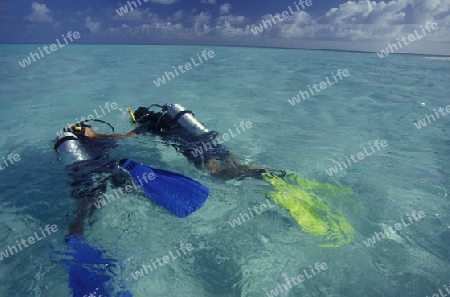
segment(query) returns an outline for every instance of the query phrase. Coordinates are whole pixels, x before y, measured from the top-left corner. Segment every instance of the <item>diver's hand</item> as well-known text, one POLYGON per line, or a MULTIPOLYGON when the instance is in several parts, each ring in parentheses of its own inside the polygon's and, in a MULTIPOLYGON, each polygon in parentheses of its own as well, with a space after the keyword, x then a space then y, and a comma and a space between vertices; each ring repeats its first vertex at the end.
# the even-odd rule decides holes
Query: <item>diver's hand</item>
POLYGON ((82 130, 81 130, 84 136, 94 139, 107 139, 120 138, 124 138, 124 136, 119 134, 103 134, 97 133, 91 130, 90 128, 86 127, 82 127, 82 130))
POLYGON ((103 134, 97 133, 91 130, 90 128, 86 127, 81 127, 81 132, 84 136, 95 139, 109 139, 124 138, 138 135, 134 132, 130 132, 126 134, 103 134))
POLYGON ((89 128, 87 127, 83 127, 82 130, 83 135, 91 138, 97 138, 97 133, 96 133, 89 128))

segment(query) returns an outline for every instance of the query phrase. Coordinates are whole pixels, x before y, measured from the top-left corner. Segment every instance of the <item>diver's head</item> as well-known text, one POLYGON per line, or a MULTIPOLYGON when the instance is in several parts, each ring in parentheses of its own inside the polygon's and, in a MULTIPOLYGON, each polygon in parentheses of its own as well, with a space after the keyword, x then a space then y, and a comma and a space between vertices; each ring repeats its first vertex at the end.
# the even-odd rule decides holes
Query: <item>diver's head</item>
POLYGON ((127 110, 129 113, 132 122, 135 123, 144 123, 150 121, 155 121, 155 120, 159 122, 161 115, 163 115, 166 110, 165 107, 158 104, 153 104, 148 107, 143 107, 141 106, 133 113, 131 109, 129 107, 127 110), (155 106, 161 108, 162 112, 158 112, 150 111, 150 109, 155 106))
POLYGON ((135 118, 137 123, 143 123, 149 120, 149 118, 152 112, 147 108, 145 107, 140 107, 134 112, 134 116, 135 118))
POLYGON ((134 123, 138 123, 141 124, 150 121, 154 121, 158 119, 158 115, 154 111, 150 111, 149 108, 144 107, 140 107, 133 113, 130 108, 128 110, 131 119, 134 123))

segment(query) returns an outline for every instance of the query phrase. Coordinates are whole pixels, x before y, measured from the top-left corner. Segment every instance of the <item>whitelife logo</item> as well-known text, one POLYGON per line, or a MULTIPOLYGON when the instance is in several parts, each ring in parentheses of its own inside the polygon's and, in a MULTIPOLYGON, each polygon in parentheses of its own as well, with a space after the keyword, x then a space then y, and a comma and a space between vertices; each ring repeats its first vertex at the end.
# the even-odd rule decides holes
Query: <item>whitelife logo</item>
MULTIPOLYGON (((401 40, 405 46, 426 36, 427 36, 427 30, 430 34, 431 32, 431 28, 432 30, 436 30, 438 29, 438 25, 437 23, 427 22, 424 29, 421 25, 420 27, 424 35, 420 35, 418 31, 414 29, 414 34, 411 34, 407 36, 409 37, 402 36, 401 40), (406 41, 407 38, 409 42, 406 41)), ((396 38, 397 42, 397 44, 393 43, 395 44, 388 43, 388 47, 387 47, 379 52, 376 53, 380 57, 378 58, 383 58, 391 53, 393 53, 397 51, 403 47, 402 44, 398 38, 396 38)))
MULTIPOLYGON (((75 123, 84 122, 82 121, 89 120, 99 119, 106 115, 106 111, 102 108, 105 108, 110 114, 114 109, 115 111, 118 107, 117 103, 113 102, 112 103, 108 102, 106 102, 103 107, 101 105, 99 106, 101 110, 101 114, 98 114, 97 109, 94 109, 93 112, 95 114, 89 114, 86 119, 86 117, 80 117, 80 120, 77 119, 79 118, 75 118, 75 123)), ((65 131, 59 131, 61 132, 56 132, 57 137, 62 137, 64 132, 65 131)), ((69 129, 73 123, 68 123, 67 126, 69 129)))
MULTIPOLYGON (((117 10, 116 11, 119 16, 122 16, 130 11, 134 10, 134 8, 138 9, 138 6, 135 1, 127 1, 127 5, 125 5, 121 7, 117 10), (133 9, 132 5, 133 3, 134 7, 133 9), (128 8, 129 6, 129 10, 128 8)), ((137 0, 137 1, 139 4, 139 6, 142 6, 142 4, 140 0, 137 0)), ((144 4, 145 3, 149 2, 149 0, 143 0, 144 4)))
POLYGON ((21 158, 19 154, 9 154, 6 160, 4 156, 3 158, 2 156, 3 162, 5 165, 5 167, 4 168, 1 164, 0 167, 0 171, 4 170, 6 168, 10 165, 13 165, 15 161, 16 162, 17 162, 21 160, 21 158), (8 163, 9 160, 9 165, 8 163))
POLYGON ((323 271, 327 271, 328 267, 326 263, 322 263, 316 262, 314 268, 310 265, 310 271, 312 275, 309 275, 307 269, 303 270, 304 274, 301 274, 296 277, 291 277, 290 279, 286 278, 286 283, 282 284, 278 283, 276 288, 271 290, 270 291, 265 294, 269 297, 281 295, 287 296, 287 293, 291 288, 292 290, 291 280, 294 285, 297 285, 302 282, 306 280, 304 279, 309 279, 322 272, 323 271), (286 294, 282 294, 284 290, 286 294))
POLYGON ((136 184, 134 179, 130 180, 133 185, 134 186, 128 185, 124 187, 120 187, 117 189, 115 188, 114 190, 115 198, 114 195, 110 194, 103 193, 103 197, 98 200, 98 201, 93 203, 96 208, 99 209, 103 206, 106 206, 108 202, 109 203, 116 200, 116 198, 119 199, 120 197, 116 190, 118 190, 122 197, 123 196, 124 196, 128 193, 130 193, 139 188, 139 187, 144 185, 144 182, 147 184, 156 179, 156 176, 153 171, 149 175, 146 171, 142 176, 143 182, 139 176, 137 176, 138 181, 140 185, 136 184))
POLYGON ((169 251, 169 255, 166 255, 161 258, 156 258, 156 262, 157 262, 159 266, 156 266, 155 261, 151 260, 152 265, 142 265, 143 268, 138 271, 135 271, 135 273, 131 273, 132 277, 136 280, 137 280, 141 277, 148 274, 150 270, 152 273, 153 271, 158 269, 158 267, 161 267, 168 263, 172 260, 174 260, 182 256, 181 252, 185 255, 193 249, 192 244, 188 243, 189 244, 180 244, 180 248, 175 248, 175 252, 178 256, 178 257, 171 252, 173 251, 169 251))
MULTIPOLYGON (((37 53, 30 52, 29 56, 21 61, 18 62, 21 67, 24 68, 30 65, 31 65, 31 59, 35 62, 40 59, 45 57, 40 47, 38 47, 38 49, 41 55, 37 53)), ((69 44, 65 36, 63 34, 62 36, 65 42, 65 44, 61 44, 58 37, 56 40, 59 47, 60 48, 58 48, 56 44, 52 44, 48 47, 44 45, 43 49, 47 55, 52 54, 50 53, 54 52, 68 44, 69 44)), ((75 39, 79 39, 81 37, 80 33, 76 30, 73 34, 71 30, 67 33, 67 37, 72 43, 74 38, 75 39)))
POLYGON ((312 87, 309 84, 308 87, 310 92, 300 90, 297 96, 296 97, 292 97, 292 99, 288 99, 288 102, 293 106, 297 103, 301 102, 300 96, 301 96, 303 100, 310 97, 315 95, 313 88, 318 94, 321 90, 325 90, 328 86, 331 86, 349 76, 350 76, 350 72, 346 69, 342 70, 343 69, 339 69, 335 75, 333 71, 332 73, 332 77, 333 75, 334 82, 330 81, 330 77, 325 77, 326 81, 327 82, 323 81, 318 84, 314 83, 312 87), (341 79, 339 80, 336 77, 336 75, 341 79))
POLYGON ((247 130, 245 128, 249 129, 253 127, 252 122, 248 121, 244 123, 244 121, 241 121, 238 128, 235 123, 234 125, 236 129, 237 134, 233 134, 233 133, 230 127, 227 131, 231 133, 230 134, 229 136, 226 132, 221 137, 219 136, 215 138, 212 139, 212 145, 210 141, 206 143, 202 142, 202 146, 197 147, 192 150, 191 149, 191 154, 195 157, 196 157, 208 151, 213 149, 213 146, 216 147, 217 143, 222 144, 230 139, 230 135, 233 138, 240 134, 241 134, 241 130, 244 132, 247 130), (223 141, 222 143, 220 140, 221 138, 223 141))
MULTIPOLYGON (((184 65, 179 65, 177 66, 179 67, 172 66, 175 73, 174 75, 174 73, 170 71, 169 72, 165 71, 163 76, 157 78, 157 80, 153 80, 154 84, 158 87, 159 87, 163 84, 165 84, 170 81, 170 80, 175 78, 176 73, 177 78, 180 75, 177 70, 178 69, 181 73, 185 73, 190 70, 192 69, 192 65, 189 62, 184 65), (167 82, 166 80, 167 77, 167 82)), ((192 59, 191 57, 191 61, 195 68, 196 67, 204 63, 203 59, 200 57, 204 57, 205 62, 208 61, 208 57, 211 59, 215 57, 215 53, 211 50, 207 52, 208 51, 204 50, 201 55, 197 54, 197 58, 200 63, 201 64, 197 64, 193 57, 192 59)))
MULTIPOLYGON (((347 168, 345 161, 340 162, 334 161, 338 164, 333 167, 328 168, 330 169, 326 169, 326 172, 330 177, 339 172, 339 170, 342 170, 347 168)), ((359 160, 363 160, 366 156, 367 157, 373 154, 367 151, 367 147, 364 147, 365 156, 364 153, 360 152, 355 155, 351 154, 351 159, 354 163, 355 165, 359 160), (355 157, 359 158, 356 161, 355 157)), ((380 151, 382 147, 383 148, 387 147, 388 145, 386 140, 382 140, 381 143, 378 139, 374 144, 377 148, 379 152, 380 151)), ((349 166, 351 166, 352 165, 348 157, 346 155, 345 157, 349 166)), ((375 151, 371 143, 369 143, 370 146, 373 153, 375 153, 378 151, 375 151)))
POLYGON ((404 219, 405 218, 400 219, 403 224, 403 225, 399 223, 394 224, 394 226, 390 226, 387 228, 382 232, 374 232, 374 236, 363 241, 366 246, 368 247, 373 246, 376 242, 386 238, 390 235, 388 232, 395 233, 394 229, 393 231, 393 227, 394 227, 396 231, 400 231, 403 227, 406 227, 411 225, 415 222, 416 222, 425 217, 425 215, 423 211, 413 211, 411 215, 414 219, 416 221, 413 221, 409 214, 407 216, 410 224, 407 224, 404 219))
POLYGON ((239 214, 240 216, 233 220, 228 222, 232 228, 235 228, 238 224, 239 226, 242 224, 251 219, 255 217, 255 215, 253 211, 258 215, 275 206, 275 204, 271 204, 269 199, 268 201, 267 199, 267 205, 264 203, 258 206, 254 206, 252 209, 248 207, 249 212, 247 213, 241 213, 239 214), (259 208, 260 212, 258 210, 259 208))
POLYGON ((44 229, 40 228, 41 234, 44 237, 39 237, 38 233, 34 231, 34 236, 29 237, 27 240, 23 239, 19 242, 20 241, 16 240, 17 246, 13 245, 12 247, 8 245, 6 250, 0 252, 0 261, 2 261, 5 257, 5 259, 19 252, 17 248, 17 247, 18 247, 21 252, 22 250, 22 244, 25 248, 33 244, 37 241, 39 241, 46 237, 44 230, 46 231, 48 235, 52 235, 52 231, 53 233, 58 231, 58 229, 57 225, 46 225, 44 229), (28 243, 30 245, 27 245, 27 241, 28 243))
MULTIPOLYGON (((440 287, 439 291, 440 295, 436 294, 434 294, 431 296, 427 295, 426 297, 443 297, 450 296, 442 292, 442 290, 440 287)), ((448 293, 450 294, 450 289, 446 286, 448 285, 444 285, 445 289, 447 292, 448 293)))
MULTIPOLYGON (((290 7, 292 6, 288 6, 289 12, 287 11, 283 11, 280 15, 279 13, 275 14, 276 19, 277 19, 279 23, 291 17, 305 9, 313 4, 312 0, 308 0, 304 1, 303 0, 299 0, 297 5, 297 2, 294 2, 297 11, 295 11, 290 7), (298 6, 300 4, 301 8, 298 6)), ((259 26, 255 26, 251 28, 251 30, 255 36, 256 35, 262 33, 264 29, 268 29, 277 24, 277 22, 274 18, 271 14, 269 20, 262 20, 261 24, 259 26)))
MULTIPOLYGON (((431 118, 435 123, 436 119, 432 114, 430 115, 426 115, 423 119, 416 122, 413 124, 415 125, 417 129, 421 129, 423 127, 427 126, 427 124, 426 120, 428 120, 428 123, 431 124, 431 118)), ((445 111, 444 113, 444 108, 440 107, 438 110, 440 111, 442 116, 446 116, 449 112, 450 114, 450 105, 447 105, 445 108, 446 113, 445 111)), ((439 119, 441 118, 435 108, 434 110, 435 114, 438 120, 439 119)))

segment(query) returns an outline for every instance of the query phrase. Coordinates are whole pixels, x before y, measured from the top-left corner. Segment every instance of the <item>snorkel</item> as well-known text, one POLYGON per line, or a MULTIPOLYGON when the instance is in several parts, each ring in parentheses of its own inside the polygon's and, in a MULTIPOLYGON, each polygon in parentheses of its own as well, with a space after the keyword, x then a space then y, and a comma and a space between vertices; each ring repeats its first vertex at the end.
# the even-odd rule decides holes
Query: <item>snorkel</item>
POLYGON ((127 110, 130 116, 131 121, 134 123, 136 123, 136 119, 134 114, 132 110, 130 109, 132 108, 127 108, 127 110))
MULTIPOLYGON (((133 123, 137 123, 141 124, 146 122, 153 118, 155 115, 159 115, 160 113, 161 112, 156 112, 149 110, 154 106, 160 107, 163 112, 164 112, 163 106, 157 104, 153 104, 148 107, 143 107, 141 106, 137 108, 134 112, 130 109, 132 108, 127 108, 127 110, 130 116, 130 118, 133 123)), ((163 114, 165 113, 161 113, 161 117, 163 114)), ((159 123, 159 118, 158 121, 159 123)))

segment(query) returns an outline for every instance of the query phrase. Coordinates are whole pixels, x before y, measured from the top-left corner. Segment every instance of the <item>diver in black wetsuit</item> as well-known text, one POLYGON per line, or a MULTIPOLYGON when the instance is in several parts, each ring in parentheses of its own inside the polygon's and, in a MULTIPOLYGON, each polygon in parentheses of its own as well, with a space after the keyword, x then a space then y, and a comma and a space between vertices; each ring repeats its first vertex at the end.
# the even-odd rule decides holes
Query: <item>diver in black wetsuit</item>
MULTIPOLYGON (((67 172, 72 178, 70 195, 77 200, 77 211, 75 219, 70 223, 68 233, 65 237, 65 242, 70 251, 58 253, 66 258, 60 260, 68 270, 68 285, 74 297, 88 296, 113 296, 108 294, 113 291, 118 292, 114 296, 128 297, 132 296, 120 279, 115 279, 113 269, 115 265, 114 260, 105 256, 103 251, 89 245, 84 235, 86 222, 93 214, 96 208, 95 203, 106 190, 108 179, 116 184, 125 182, 128 176, 125 172, 119 169, 117 160, 109 158, 108 152, 117 145, 114 139, 97 140, 85 136, 83 130, 91 128, 83 122, 68 127, 58 134, 54 148, 59 154, 66 165, 67 172)), ((91 120, 108 124, 115 131, 113 127, 107 123, 100 120, 91 120)))
MULTIPOLYGON (((226 180, 235 178, 240 179, 247 177, 260 178, 262 173, 269 171, 275 171, 258 166, 252 166, 244 164, 239 164, 237 157, 230 152, 224 145, 218 144, 214 141, 218 136, 217 131, 209 131, 199 122, 194 118, 192 112, 183 108, 178 104, 167 104, 163 106, 155 105, 162 108, 162 112, 149 111, 153 105, 148 108, 143 107, 139 107, 134 113, 129 110, 131 118, 134 122, 141 124, 139 127, 126 134, 98 134, 88 128, 82 130, 85 136, 96 139, 123 138, 133 136, 147 132, 158 135, 166 142, 173 146, 198 168, 205 168, 214 176, 226 180), (198 148, 203 146, 205 150, 199 153, 198 148), (205 143, 208 147, 207 151, 205 143)), ((279 172, 281 176, 285 172, 279 172)))
POLYGON ((83 235, 85 221, 94 213, 95 209, 94 204, 102 193, 106 191, 108 179, 117 185, 124 180, 126 174, 120 171, 117 166, 117 160, 109 159, 108 152, 117 145, 115 139, 93 139, 85 135, 83 130, 91 127, 83 123, 79 123, 63 130, 57 138, 54 149, 61 153, 61 157, 66 166, 68 173, 72 178, 71 187, 71 196, 78 200, 78 204, 77 215, 74 221, 70 224, 68 235, 83 235))

